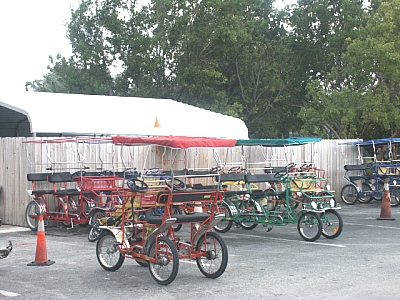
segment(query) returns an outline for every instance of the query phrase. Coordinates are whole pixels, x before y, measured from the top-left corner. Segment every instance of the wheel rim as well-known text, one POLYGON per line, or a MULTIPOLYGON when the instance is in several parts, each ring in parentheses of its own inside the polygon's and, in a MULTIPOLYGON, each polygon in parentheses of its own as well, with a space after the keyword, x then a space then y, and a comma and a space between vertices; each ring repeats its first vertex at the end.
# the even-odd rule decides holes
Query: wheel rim
POLYGON ((222 220, 215 225, 214 224, 214 229, 217 231, 221 232, 225 232, 229 230, 232 225, 232 221, 225 220, 226 217, 231 217, 231 215, 230 211, 225 203, 219 207, 219 209, 221 214, 223 213, 225 216, 222 220))
MULTIPOLYGON (((173 210, 173 214, 180 214, 181 216, 182 212, 181 209, 177 206, 175 206, 173 210)), ((173 227, 175 232, 177 232, 182 228, 182 224, 179 224, 173 227)))
POLYGON ((40 213, 40 209, 38 205, 36 203, 32 203, 30 204, 29 204, 26 215, 26 221, 28 226, 32 229, 37 229, 38 225, 38 217, 40 213))
POLYGON ((90 230, 89 233, 89 241, 94 241, 99 238, 103 231, 103 229, 98 228, 99 225, 97 221, 90 230))
POLYGON ((363 188, 364 195, 361 196, 357 199, 362 203, 368 203, 374 199, 372 196, 373 192, 372 193, 372 189, 367 183, 363 183, 362 186, 362 190, 363 188))
POLYGON ((110 268, 114 267, 118 262, 120 257, 120 254, 115 243, 116 241, 115 237, 111 235, 105 235, 100 241, 99 239, 98 252, 98 257, 102 265, 103 265, 110 268))
POLYGON ((399 193, 397 189, 390 189, 390 200, 391 206, 398 206, 399 204, 399 193))
POLYGON ((101 211, 98 211, 93 214, 93 215, 90 219, 89 225, 92 226, 94 225, 97 220, 102 218, 107 216, 106 215, 105 213, 101 211))
MULTIPOLYGON (((252 214, 260 214, 262 213, 259 207, 255 202, 254 200, 250 199, 250 200, 242 202, 239 207, 241 213, 246 213, 244 212, 248 211, 252 214)), ((251 222, 245 221, 243 221, 239 223, 240 226, 245 229, 251 229, 255 228, 258 224, 250 221, 251 222)))
POLYGON ((223 263, 223 250, 219 241, 212 236, 207 234, 206 238, 198 245, 198 250, 207 254, 205 257, 201 257, 197 259, 198 264, 204 273, 213 274, 217 273, 220 269, 223 263))
POLYGON ((337 214, 337 212, 331 210, 330 212, 329 210, 321 214, 322 228, 322 234, 326 237, 331 238, 336 237, 341 234, 342 226, 343 226, 340 218, 337 214))
POLYGON ((313 213, 305 213, 301 216, 299 224, 299 228, 298 228, 300 233, 305 240, 312 241, 318 239, 321 234, 321 221, 317 215, 313 213))
POLYGON ((196 250, 203 255, 196 259, 197 265, 202 274, 209 278, 217 278, 223 274, 227 266, 228 260, 228 251, 224 241, 218 234, 210 231, 200 237, 196 246, 196 250))
POLYGON ((149 262, 149 268, 152 275, 158 282, 163 283, 170 283, 167 281, 172 281, 176 275, 175 272, 176 272, 174 264, 178 262, 173 261, 178 258, 176 253, 176 258, 171 248, 163 239, 158 239, 158 242, 153 243, 149 250, 149 257, 156 258, 156 263, 149 262))
POLYGON ((342 190, 341 196, 342 200, 345 204, 354 204, 357 200, 357 191, 355 187, 351 185, 346 185, 342 190))

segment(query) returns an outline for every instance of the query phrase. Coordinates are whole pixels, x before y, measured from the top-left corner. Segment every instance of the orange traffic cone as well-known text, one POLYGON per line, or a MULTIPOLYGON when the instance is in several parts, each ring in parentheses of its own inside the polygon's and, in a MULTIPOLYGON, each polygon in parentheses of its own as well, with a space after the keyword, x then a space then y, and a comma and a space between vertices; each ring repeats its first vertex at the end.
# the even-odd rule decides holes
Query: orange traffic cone
POLYGON ((382 198, 381 213, 379 218, 376 219, 380 220, 396 220, 392 217, 391 210, 390 196, 389 187, 389 183, 386 181, 384 185, 384 193, 382 198))
POLYGON ((154 128, 160 128, 161 127, 159 122, 158 117, 156 117, 155 124, 154 123, 154 128))
POLYGON ((54 261, 48 260, 47 255, 47 251, 45 234, 44 227, 43 216, 41 213, 39 216, 39 220, 37 232, 37 236, 36 253, 35 261, 28 264, 28 266, 47 266, 51 265, 55 263, 54 261))

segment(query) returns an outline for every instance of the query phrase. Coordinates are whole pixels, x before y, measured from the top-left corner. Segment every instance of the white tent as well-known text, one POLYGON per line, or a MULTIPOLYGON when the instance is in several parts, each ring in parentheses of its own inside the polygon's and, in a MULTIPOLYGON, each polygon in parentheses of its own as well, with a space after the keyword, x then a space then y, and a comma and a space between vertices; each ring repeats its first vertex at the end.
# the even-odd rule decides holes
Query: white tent
POLYGON ((168 99, 106 96, 74 94, 22 92, 23 93, 4 94, 0 95, 0 136, 20 136, 99 135, 163 135, 210 137, 237 139, 248 139, 248 129, 242 120, 168 99), (25 135, 21 133, 25 122, 25 135))

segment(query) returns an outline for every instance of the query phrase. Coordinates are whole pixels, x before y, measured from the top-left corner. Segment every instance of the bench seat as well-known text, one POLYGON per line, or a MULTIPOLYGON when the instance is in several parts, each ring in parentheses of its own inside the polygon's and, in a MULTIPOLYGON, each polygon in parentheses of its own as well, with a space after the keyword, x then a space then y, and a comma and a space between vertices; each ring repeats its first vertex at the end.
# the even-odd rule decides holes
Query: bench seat
POLYGON ((54 194, 54 190, 33 190, 32 193, 32 195, 41 196, 41 195, 45 195, 54 194))

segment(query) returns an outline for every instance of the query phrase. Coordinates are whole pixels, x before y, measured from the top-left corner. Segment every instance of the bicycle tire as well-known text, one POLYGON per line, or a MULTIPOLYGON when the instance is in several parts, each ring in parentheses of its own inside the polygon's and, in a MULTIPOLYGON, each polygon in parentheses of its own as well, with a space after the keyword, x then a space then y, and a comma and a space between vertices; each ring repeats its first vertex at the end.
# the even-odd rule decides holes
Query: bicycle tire
POLYGON ((352 205, 356 203, 358 199, 358 193, 356 188, 352 185, 350 184, 348 184, 344 186, 341 191, 341 198, 342 202, 348 205, 352 205))

